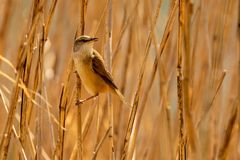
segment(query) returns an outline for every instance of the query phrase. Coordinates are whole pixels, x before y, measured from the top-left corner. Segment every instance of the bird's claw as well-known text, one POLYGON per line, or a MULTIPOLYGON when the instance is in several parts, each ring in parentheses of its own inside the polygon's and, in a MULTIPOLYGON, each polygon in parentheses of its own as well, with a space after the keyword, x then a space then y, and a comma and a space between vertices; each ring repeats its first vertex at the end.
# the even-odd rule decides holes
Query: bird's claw
POLYGON ((83 104, 84 100, 77 100, 75 104, 75 105, 79 105, 83 104))

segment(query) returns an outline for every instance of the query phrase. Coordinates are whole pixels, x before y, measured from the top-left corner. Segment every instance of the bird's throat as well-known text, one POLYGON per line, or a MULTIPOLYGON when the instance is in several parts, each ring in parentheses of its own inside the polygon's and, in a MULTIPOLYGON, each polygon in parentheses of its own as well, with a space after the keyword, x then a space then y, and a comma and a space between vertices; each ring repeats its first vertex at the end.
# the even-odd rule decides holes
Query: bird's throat
POLYGON ((84 59, 88 57, 92 57, 91 56, 93 52, 93 47, 89 45, 85 45, 81 46, 79 50, 77 51, 79 52, 74 52, 73 54, 73 58, 77 58, 78 59, 79 58, 84 59))

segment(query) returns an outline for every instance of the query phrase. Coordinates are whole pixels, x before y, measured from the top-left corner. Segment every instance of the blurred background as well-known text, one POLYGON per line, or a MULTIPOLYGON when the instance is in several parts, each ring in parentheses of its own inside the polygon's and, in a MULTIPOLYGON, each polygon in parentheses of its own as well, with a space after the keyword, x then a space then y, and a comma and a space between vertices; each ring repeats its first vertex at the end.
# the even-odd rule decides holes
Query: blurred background
MULTIPOLYGON (((49 1, 39 0, 0 0, 0 121, 1 159, 97 159, 101 160, 110 159, 162 160, 179 159, 240 159, 240 133, 239 129, 240 117, 240 1, 235 0, 124 0, 85 0, 85 26, 84 34, 100 38, 93 46, 104 58, 106 62, 111 61, 110 70, 117 85, 126 98, 133 106, 133 109, 121 103, 117 96, 112 95, 112 101, 109 106, 107 93, 80 106, 81 110, 75 106, 76 96, 76 77, 74 66, 72 62, 72 50, 75 34, 80 35, 81 21, 81 5, 84 1, 78 0, 53 0, 49 1), (109 33, 112 29, 112 34, 109 39, 109 33)), ((82 86, 81 91, 82 100, 90 96, 82 86)))

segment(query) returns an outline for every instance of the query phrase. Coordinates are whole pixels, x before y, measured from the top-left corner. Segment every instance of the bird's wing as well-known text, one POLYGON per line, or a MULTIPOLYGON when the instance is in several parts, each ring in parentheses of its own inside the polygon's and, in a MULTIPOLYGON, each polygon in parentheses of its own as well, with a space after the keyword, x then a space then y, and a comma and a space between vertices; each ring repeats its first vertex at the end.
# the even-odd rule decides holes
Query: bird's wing
POLYGON ((93 71, 97 74, 109 85, 114 89, 117 89, 117 86, 115 84, 111 75, 106 69, 103 63, 104 62, 100 54, 95 50, 93 51, 92 62, 92 67, 93 71))

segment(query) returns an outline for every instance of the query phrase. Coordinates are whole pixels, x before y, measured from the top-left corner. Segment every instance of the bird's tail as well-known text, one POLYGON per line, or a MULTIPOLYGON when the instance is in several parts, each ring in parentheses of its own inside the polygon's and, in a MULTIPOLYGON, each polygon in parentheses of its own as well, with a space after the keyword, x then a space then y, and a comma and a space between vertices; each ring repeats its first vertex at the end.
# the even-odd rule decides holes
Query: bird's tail
POLYGON ((122 102, 126 105, 130 107, 132 107, 132 105, 131 104, 127 102, 125 98, 119 90, 120 89, 114 89, 114 91, 118 96, 122 102))

